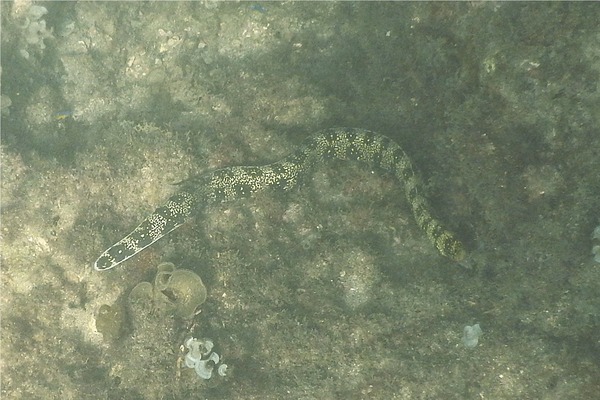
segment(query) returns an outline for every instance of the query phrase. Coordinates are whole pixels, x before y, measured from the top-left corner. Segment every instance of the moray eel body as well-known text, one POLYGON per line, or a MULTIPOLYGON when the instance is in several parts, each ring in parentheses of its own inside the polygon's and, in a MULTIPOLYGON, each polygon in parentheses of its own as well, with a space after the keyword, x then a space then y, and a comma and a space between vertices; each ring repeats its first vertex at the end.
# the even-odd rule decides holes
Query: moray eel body
POLYGON ((94 268, 99 271, 111 269, 135 255, 181 225, 200 208, 212 203, 230 201, 246 197, 266 189, 288 190, 295 187, 308 176, 316 165, 328 159, 355 160, 362 162, 373 168, 379 168, 391 173, 403 184, 406 197, 411 207, 417 223, 441 254, 455 261, 461 261, 466 254, 462 244, 451 231, 444 228, 440 222, 433 217, 409 158, 398 144, 387 137, 364 129, 348 128, 335 128, 320 132, 308 138, 299 149, 282 160, 268 165, 260 166, 237 166, 220 169, 189 180, 183 184, 182 190, 171 197, 166 204, 158 208, 128 235, 102 253, 94 264, 94 268))

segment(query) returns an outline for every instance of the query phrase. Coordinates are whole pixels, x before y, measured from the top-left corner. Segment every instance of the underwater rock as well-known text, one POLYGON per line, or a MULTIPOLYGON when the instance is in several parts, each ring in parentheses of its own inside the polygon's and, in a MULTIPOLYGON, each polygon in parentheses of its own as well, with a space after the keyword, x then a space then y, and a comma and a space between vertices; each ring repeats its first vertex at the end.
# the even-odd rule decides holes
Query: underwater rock
POLYGON ((469 348, 473 348, 477 346, 479 338, 482 334, 482 331, 479 324, 476 324, 472 326, 464 326, 463 336, 462 340, 465 347, 469 348))
POLYGON ((152 284, 148 282, 141 282, 133 288, 128 297, 128 303, 130 311, 133 317, 142 314, 148 314, 152 312, 153 306, 154 292, 152 284))
POLYGON ((96 329, 103 335, 103 339, 107 342, 113 342, 120 338, 124 331, 125 315, 125 310, 118 303, 112 306, 105 304, 99 308, 98 314, 96 317, 96 329))

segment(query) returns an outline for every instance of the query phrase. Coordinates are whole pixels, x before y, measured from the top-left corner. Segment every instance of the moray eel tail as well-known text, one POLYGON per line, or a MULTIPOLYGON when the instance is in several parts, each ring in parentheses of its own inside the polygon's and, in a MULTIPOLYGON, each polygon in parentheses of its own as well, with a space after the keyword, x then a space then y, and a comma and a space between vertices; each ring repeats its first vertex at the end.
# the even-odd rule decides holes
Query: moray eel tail
POLYGON ((190 193, 183 191, 174 195, 168 200, 166 204, 158 208, 128 235, 103 252, 94 263, 94 270, 101 271, 111 269, 135 255, 181 225, 187 220, 195 206, 196 200, 195 196, 190 193))

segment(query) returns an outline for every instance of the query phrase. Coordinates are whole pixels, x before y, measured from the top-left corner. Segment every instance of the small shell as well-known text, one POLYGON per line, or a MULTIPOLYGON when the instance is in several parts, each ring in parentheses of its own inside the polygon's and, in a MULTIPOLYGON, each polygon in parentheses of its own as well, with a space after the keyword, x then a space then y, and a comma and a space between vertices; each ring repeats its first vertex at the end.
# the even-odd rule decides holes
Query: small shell
POLYGON ((228 367, 227 364, 222 364, 218 367, 217 371, 218 375, 224 377, 226 376, 226 372, 228 367))

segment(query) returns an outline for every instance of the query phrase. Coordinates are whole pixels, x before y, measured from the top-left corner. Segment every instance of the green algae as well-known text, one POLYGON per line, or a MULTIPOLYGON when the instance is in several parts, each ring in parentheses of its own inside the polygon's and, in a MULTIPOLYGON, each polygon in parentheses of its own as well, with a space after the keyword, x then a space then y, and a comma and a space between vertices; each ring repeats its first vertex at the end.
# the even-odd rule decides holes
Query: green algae
POLYGON ((157 268, 157 273, 154 280, 154 285, 148 282, 141 282, 133 288, 128 297, 129 308, 134 319, 140 314, 145 314, 154 310, 163 315, 173 315, 180 318, 188 319, 193 317, 201 304, 205 303, 207 292, 201 278, 195 272, 185 269, 178 269, 171 263, 161 263, 157 268))
POLYGON ((186 319, 194 316, 199 306, 206 300, 207 292, 205 287, 200 277, 192 271, 184 269, 176 269, 172 263, 163 263, 158 266, 158 270, 154 284, 154 301, 156 306, 174 314, 179 317, 186 319))

